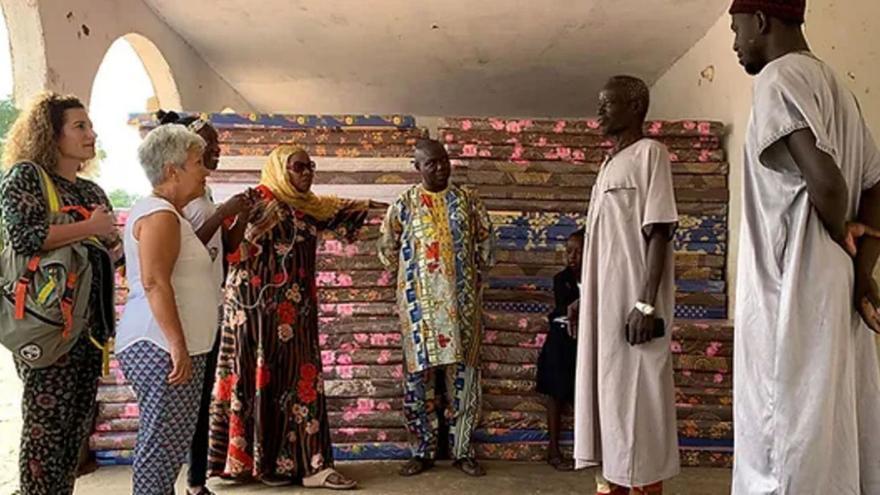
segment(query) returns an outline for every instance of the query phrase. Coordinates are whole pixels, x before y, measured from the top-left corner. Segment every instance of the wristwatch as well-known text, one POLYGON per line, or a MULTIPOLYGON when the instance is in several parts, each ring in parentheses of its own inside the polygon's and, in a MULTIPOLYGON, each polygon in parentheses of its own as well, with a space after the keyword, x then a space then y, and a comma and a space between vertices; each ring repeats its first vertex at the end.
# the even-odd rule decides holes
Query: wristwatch
POLYGON ((653 316, 655 312, 655 307, 640 301, 635 303, 635 309, 642 313, 643 315, 648 316, 653 316))

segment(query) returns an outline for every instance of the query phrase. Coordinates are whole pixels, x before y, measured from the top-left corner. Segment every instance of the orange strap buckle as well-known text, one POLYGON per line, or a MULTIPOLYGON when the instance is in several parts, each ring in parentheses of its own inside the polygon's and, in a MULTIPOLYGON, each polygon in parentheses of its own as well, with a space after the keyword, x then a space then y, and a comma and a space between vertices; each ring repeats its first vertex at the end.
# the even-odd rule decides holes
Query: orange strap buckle
POLYGON ((25 319, 27 291, 34 274, 38 268, 41 258, 38 254, 30 259, 27 266, 27 273, 25 274, 17 281, 15 289, 15 319, 20 320, 25 319))

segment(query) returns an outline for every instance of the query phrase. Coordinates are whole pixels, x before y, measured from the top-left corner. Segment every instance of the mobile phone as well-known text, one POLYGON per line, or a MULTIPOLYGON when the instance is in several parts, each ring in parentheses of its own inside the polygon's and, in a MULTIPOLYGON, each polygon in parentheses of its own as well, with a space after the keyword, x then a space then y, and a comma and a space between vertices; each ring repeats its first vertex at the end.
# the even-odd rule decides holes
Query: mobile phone
POLYGON ((652 336, 653 339, 661 338, 665 336, 665 321, 660 318, 656 318, 655 321, 654 328, 652 336))
POLYGON ((665 335, 665 322, 662 318, 657 318, 653 321, 655 321, 651 339, 652 340, 664 337, 665 335))

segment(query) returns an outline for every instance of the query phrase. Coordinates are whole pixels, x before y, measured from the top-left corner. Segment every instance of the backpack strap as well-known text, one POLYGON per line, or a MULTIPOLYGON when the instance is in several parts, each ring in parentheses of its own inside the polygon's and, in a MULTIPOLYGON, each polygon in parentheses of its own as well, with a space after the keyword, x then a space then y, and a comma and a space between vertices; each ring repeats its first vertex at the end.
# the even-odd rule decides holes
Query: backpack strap
MULTIPOLYGON (((27 290, 32 281, 41 261, 41 257, 38 253, 29 260, 25 271, 16 283, 14 294, 15 296, 15 319, 22 320, 26 317, 26 302, 27 290)), ((40 178, 41 188, 50 213, 61 211, 61 199, 53 181, 45 168, 33 162, 32 164, 38 172, 40 178)))
POLYGON ((112 337, 102 344, 89 332, 89 337, 90 341, 94 347, 101 351, 102 355, 102 370, 103 376, 108 376, 110 372, 110 352, 114 346, 114 342, 112 337))
POLYGON ((63 213, 72 213, 78 215, 80 220, 88 220, 93 213, 86 208, 78 205, 75 206, 66 206, 61 208, 60 211, 63 213))
POLYGON ((60 304, 64 321, 64 326, 62 335, 66 339, 70 337, 74 322, 73 312, 74 308, 74 300, 73 302, 74 293, 78 279, 77 275, 71 271, 68 275, 64 292, 63 292, 60 304))
POLYGON ((60 212, 62 209, 62 204, 60 196, 50 175, 42 165, 34 164, 38 171, 40 176, 42 190, 47 203, 49 212, 60 212))
POLYGON ((26 299, 28 287, 33 280, 35 273, 38 269, 41 258, 39 255, 34 255, 29 261, 25 271, 16 283, 15 290, 15 320, 22 320, 25 318, 26 308, 26 299))

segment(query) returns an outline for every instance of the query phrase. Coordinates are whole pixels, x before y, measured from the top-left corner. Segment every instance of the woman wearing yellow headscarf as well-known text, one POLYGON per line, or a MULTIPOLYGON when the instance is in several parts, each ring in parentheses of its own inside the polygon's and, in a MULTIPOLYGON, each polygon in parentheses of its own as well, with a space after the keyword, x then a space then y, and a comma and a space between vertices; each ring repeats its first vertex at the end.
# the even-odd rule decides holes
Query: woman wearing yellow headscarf
POLYGON ((318 310, 316 280, 316 252, 320 232, 330 230, 351 241, 355 238, 371 206, 382 206, 376 203, 318 196, 311 191, 316 165, 302 148, 282 146, 272 152, 262 172, 261 183, 250 195, 255 204, 250 222, 239 250, 231 255, 225 295, 225 312, 211 414, 209 468, 212 474, 229 478, 243 479, 254 478, 272 486, 286 485, 302 478, 304 486, 343 489, 353 488, 357 484, 334 470, 330 436, 321 373, 321 357, 318 339, 318 310))

